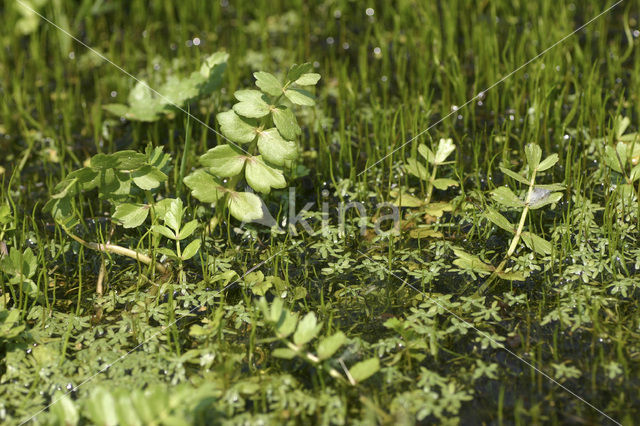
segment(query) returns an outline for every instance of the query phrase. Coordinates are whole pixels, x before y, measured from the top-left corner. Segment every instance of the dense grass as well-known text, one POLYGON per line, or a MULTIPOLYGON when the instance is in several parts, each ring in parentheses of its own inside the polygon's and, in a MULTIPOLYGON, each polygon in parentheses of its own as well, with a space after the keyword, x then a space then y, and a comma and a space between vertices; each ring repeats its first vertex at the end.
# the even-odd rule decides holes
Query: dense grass
MULTIPOLYGON (((640 344, 638 194, 621 191, 622 178, 604 164, 604 146, 614 143, 614 117, 629 116, 633 133, 640 122, 639 1, 627 0, 453 114, 449 114, 614 3, 597 1, 398 1, 394 3, 271 1, 246 2, 156 1, 53 1, 40 8, 43 15, 154 88, 172 73, 186 74, 198 68, 206 55, 222 49, 230 54, 222 91, 189 107, 192 114, 217 129, 214 114, 231 107, 233 91, 253 85, 252 71, 265 70, 280 75, 293 63, 310 61, 321 76, 313 112, 301 112, 304 176, 294 180, 298 209, 308 201, 315 201, 314 229, 319 229, 321 204, 328 201, 331 215, 330 235, 274 234, 255 224, 236 231, 233 219, 206 235, 200 257, 186 264, 186 281, 163 281, 131 260, 87 250, 70 239, 42 209, 57 182, 96 153, 143 148, 150 142, 173 154, 176 166, 165 189, 169 195, 180 191, 189 215, 205 223, 211 218, 210 209, 189 196, 178 176, 181 160, 189 171, 197 166, 197 157, 223 140, 181 112, 152 124, 123 121, 103 110, 105 103, 124 102, 135 81, 42 20, 26 36, 18 31, 22 6, 12 1, 0 6, 4 24, 0 30, 0 128, 2 203, 10 205, 13 226, 0 234, 8 248, 31 248, 37 257, 36 294, 28 294, 3 271, 0 308, 19 310, 24 331, 13 337, 0 336, 0 419, 5 422, 56 423, 55 406, 31 419, 66 389, 86 422, 107 421, 97 413, 100 386, 122 400, 135 400, 135 392, 157 388, 153 413, 161 423, 171 414, 192 422, 390 423, 441 422, 516 424, 543 423, 632 423, 639 413, 638 385, 640 344), (514 266, 532 272, 525 282, 503 281, 482 297, 473 294, 484 279, 453 266, 455 245, 488 260, 502 258, 510 236, 482 218, 482 207, 490 202, 489 190, 506 183, 516 188, 499 170, 500 165, 520 170, 525 143, 537 142, 546 154, 558 153, 560 162, 543 181, 565 183, 564 199, 551 209, 532 212, 526 226, 553 243, 553 254, 539 257, 523 247, 515 254, 514 266), (456 142, 455 163, 442 174, 460 181, 460 187, 434 193, 436 199, 458 206, 435 221, 442 238, 410 239, 409 227, 436 219, 419 214, 404 222, 400 236, 359 236, 356 210, 349 210, 345 235, 338 232, 337 203, 358 200, 366 203, 369 216, 400 187, 421 194, 425 187, 401 168, 421 143, 433 146, 443 136, 456 142), (273 357, 280 344, 256 304, 255 275, 245 276, 256 264, 264 276, 281 279, 287 289, 284 305, 301 316, 313 311, 324 324, 321 337, 342 330, 349 340, 329 362, 338 371, 370 357, 379 357, 382 370, 353 387, 307 361, 273 357), (108 264, 104 295, 97 295, 95 286, 103 259, 108 264), (133 351, 106 371, 92 376, 129 351, 133 351), (240 277, 244 278, 221 293, 216 291, 240 277)), ((88 194, 77 203, 87 220, 82 236, 100 242, 109 233, 108 204, 88 194)), ((269 209, 279 222, 287 215, 286 190, 267 196, 269 209)), ((131 248, 143 240, 144 231, 117 229, 111 239, 131 248)), ((518 212, 503 211, 513 221, 518 212)))

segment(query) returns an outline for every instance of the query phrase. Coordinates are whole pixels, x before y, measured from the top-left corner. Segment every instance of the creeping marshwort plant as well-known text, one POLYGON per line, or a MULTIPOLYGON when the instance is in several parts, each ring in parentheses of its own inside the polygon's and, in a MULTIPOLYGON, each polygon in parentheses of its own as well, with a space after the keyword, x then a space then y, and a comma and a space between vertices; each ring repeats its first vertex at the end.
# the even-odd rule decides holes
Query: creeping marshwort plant
POLYGON ((634 424, 640 413, 637 378, 640 374, 640 136, 640 3, 636 1, 395 1, 392 8, 380 1, 319 0, 315 2, 16 0, 3 3, 0 37, 0 423, 65 425, 356 424, 634 424), (395 209, 398 226, 386 227, 387 209, 395 209))

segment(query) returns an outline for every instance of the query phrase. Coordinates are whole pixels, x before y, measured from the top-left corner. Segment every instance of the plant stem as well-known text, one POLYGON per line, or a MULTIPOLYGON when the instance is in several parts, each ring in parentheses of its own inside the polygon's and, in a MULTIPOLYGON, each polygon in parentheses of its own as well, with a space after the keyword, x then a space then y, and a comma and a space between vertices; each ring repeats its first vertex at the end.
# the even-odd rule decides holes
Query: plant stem
POLYGON ((529 206, 535 183, 535 179, 537 170, 535 168, 532 172, 531 178, 529 184, 529 188, 525 200, 525 205, 522 212, 518 226, 512 239, 509 248, 505 257, 496 268, 491 275, 479 289, 478 292, 483 293, 495 280, 503 271, 508 261, 515 251, 519 243, 529 210, 529 206))
POLYGON ((434 182, 436 178, 437 170, 437 166, 435 163, 433 166, 431 175, 428 182, 427 192, 427 196, 425 202, 425 204, 429 204, 431 200, 432 194, 433 192, 434 182))
POLYGON ((73 234, 67 229, 63 227, 66 233, 73 239, 85 247, 97 251, 108 253, 112 253, 129 257, 134 259, 147 265, 154 266, 160 273, 165 274, 168 272, 168 268, 159 262, 156 262, 148 256, 131 249, 108 243, 102 244, 92 242, 88 242, 73 234))

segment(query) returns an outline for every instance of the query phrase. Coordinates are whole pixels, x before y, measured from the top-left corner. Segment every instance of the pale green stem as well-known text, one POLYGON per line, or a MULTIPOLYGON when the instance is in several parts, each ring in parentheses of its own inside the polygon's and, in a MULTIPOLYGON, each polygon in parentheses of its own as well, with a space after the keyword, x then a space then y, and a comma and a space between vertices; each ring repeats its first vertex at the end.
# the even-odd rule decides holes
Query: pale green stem
POLYGON ((437 166, 438 165, 434 164, 432 170, 432 172, 430 178, 428 182, 427 193, 427 198, 426 196, 425 204, 429 204, 431 200, 432 195, 434 186, 434 182, 436 178, 437 170, 437 166))
POLYGON ((168 272, 168 268, 159 262, 156 262, 148 256, 131 249, 112 244, 103 244, 91 242, 88 242, 75 235, 65 228, 63 228, 70 237, 85 247, 97 251, 108 253, 112 253, 132 258, 147 265, 154 266, 160 273, 164 274, 168 272))

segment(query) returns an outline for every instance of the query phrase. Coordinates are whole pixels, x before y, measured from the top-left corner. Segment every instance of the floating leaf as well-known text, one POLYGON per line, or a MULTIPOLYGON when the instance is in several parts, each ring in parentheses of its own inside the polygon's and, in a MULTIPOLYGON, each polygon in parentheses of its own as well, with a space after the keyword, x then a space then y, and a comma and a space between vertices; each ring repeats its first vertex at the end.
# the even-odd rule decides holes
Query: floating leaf
POLYGON ((225 144, 214 147, 201 156, 199 159, 200 164, 209 168, 209 171, 214 174, 221 177, 229 177, 237 175, 241 172, 247 158, 247 155, 238 149, 228 144, 225 144))
POLYGON ((400 207, 419 207, 424 205, 424 201, 420 199, 405 192, 398 193, 397 191, 390 194, 395 197, 394 204, 400 207))
POLYGON ((434 202, 436 203, 431 203, 424 206, 422 210, 425 213, 435 217, 441 217, 444 212, 449 212, 453 211, 453 204, 446 202, 434 202))
POLYGON ((379 359, 375 357, 357 363, 349 369, 350 374, 353 379, 358 383, 363 381, 370 377, 377 372, 380 368, 379 359))

